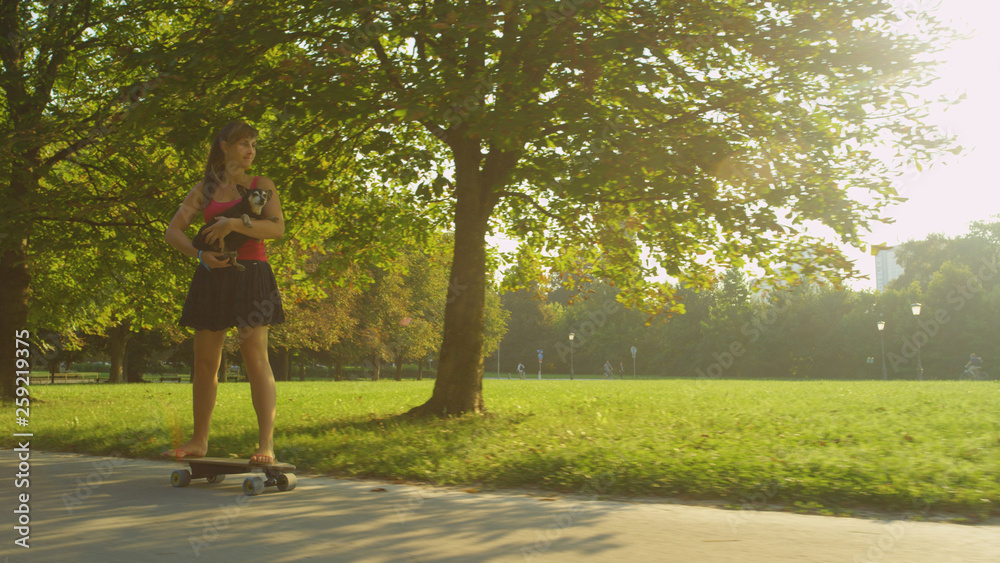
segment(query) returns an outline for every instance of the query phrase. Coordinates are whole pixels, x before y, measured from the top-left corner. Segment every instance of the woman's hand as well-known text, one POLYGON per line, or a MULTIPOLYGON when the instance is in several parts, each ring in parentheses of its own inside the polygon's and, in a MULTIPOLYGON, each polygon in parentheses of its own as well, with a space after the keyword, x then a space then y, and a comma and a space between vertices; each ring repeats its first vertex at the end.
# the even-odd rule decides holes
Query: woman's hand
MULTIPOLYGON (((217 241, 221 241, 228 234, 233 231, 234 223, 237 219, 225 217, 215 217, 215 223, 205 230, 206 242, 211 245, 216 245, 217 241)), ((217 246, 221 247, 221 243, 217 246)))
POLYGON ((210 269, 214 270, 218 268, 231 267, 233 264, 227 259, 226 255, 222 255, 207 251, 202 251, 200 254, 200 258, 210 269))

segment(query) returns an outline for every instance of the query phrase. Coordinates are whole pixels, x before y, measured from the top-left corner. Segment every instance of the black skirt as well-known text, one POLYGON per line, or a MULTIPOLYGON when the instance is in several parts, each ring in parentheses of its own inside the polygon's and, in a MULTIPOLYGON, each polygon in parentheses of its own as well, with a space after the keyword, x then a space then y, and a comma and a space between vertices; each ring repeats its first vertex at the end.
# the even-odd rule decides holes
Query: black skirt
POLYGON ((234 267, 227 267, 210 270, 199 264, 193 276, 179 324, 201 330, 219 331, 234 327, 252 327, 279 324, 285 321, 280 294, 270 265, 267 261, 238 260, 246 269, 241 272, 234 267))

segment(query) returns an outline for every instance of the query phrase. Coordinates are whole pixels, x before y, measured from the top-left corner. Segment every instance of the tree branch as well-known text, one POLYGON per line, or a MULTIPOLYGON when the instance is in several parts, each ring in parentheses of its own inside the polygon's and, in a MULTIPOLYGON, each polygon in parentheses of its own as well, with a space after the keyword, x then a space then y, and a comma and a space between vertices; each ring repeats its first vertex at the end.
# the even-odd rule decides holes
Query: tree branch
POLYGON ((147 227, 155 225, 166 226, 167 222, 161 219, 152 219, 145 222, 123 221, 96 221, 89 219, 74 217, 63 217, 37 216, 32 219, 38 221, 43 221, 85 224, 96 227, 147 227))
POLYGON ((94 143, 100 138, 111 132, 112 128, 105 123, 110 122, 118 122, 123 118, 148 90, 155 88, 162 79, 161 74, 150 80, 132 85, 126 92, 118 97, 111 105, 116 105, 127 102, 131 102, 128 107, 104 119, 98 119, 96 113, 81 121, 85 122, 95 119, 95 126, 91 128, 88 135, 74 142, 55 153, 43 162, 38 169, 38 175, 45 175, 54 165, 94 143))
MULTIPOLYGON (((76 41, 81 37, 84 31, 91 26, 91 2, 89 0, 76 6, 83 13, 81 14, 75 9, 70 16, 60 15, 68 20, 67 30, 57 29, 49 32, 49 38, 55 38, 47 62, 43 64, 44 49, 40 48, 35 60, 35 66, 40 69, 45 68, 38 75, 34 95, 41 102, 40 106, 46 106, 51 99, 52 91, 60 69, 69 57, 76 41), (76 29, 68 29, 73 24, 77 25, 76 29), (63 40, 59 41, 61 35, 63 40)), ((51 13, 50 17, 54 17, 51 13)))
POLYGON ((533 198, 527 194, 521 192, 509 191, 503 191, 496 194, 498 199, 506 197, 514 197, 524 201, 536 209, 540 213, 553 220, 561 222, 561 217, 550 212, 542 206, 533 198))

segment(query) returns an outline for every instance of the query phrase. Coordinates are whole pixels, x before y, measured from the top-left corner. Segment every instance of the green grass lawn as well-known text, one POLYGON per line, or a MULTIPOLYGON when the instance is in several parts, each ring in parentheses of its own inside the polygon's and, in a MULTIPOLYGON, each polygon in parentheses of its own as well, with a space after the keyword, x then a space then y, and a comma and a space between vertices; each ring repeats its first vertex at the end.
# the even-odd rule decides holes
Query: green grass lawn
MULTIPOLYGON (((276 439, 279 459, 297 464, 299 471, 494 488, 528 487, 587 494, 721 500, 735 507, 776 503, 795 510, 843 514, 874 508, 922 515, 947 511, 971 520, 1000 515, 1000 385, 994 382, 815 382, 684 380, 636 381, 513 381, 485 379, 484 386, 489 415, 436 420, 408 420, 396 416, 429 398, 433 382, 280 382, 276 439)), ((34 386, 30 425, 33 449, 151 457, 190 435, 190 387, 182 384, 34 386)), ((220 384, 209 455, 248 457, 255 449, 256 426, 247 383, 220 384)), ((13 406, 4 406, 2 417, 14 418, 13 406)))

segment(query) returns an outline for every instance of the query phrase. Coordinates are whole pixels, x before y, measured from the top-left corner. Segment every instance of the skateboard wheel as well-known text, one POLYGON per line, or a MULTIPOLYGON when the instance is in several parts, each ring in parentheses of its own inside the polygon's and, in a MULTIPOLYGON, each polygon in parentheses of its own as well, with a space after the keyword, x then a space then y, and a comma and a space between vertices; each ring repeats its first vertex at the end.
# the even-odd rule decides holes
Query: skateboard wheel
POLYGON ((265 486, 264 481, 259 477, 247 477, 243 483, 243 490, 245 495, 250 496, 254 496, 259 494, 264 491, 265 486))
POLYGON ((206 478, 207 482, 210 483, 219 483, 224 481, 225 479, 225 474, 220 474, 218 475, 213 475, 206 478))
POLYGON ((293 490, 296 486, 297 480, 294 474, 282 474, 276 477, 276 486, 279 491, 289 491, 293 490))
POLYGON ((175 470, 171 476, 171 484, 175 487, 185 487, 189 485, 191 481, 191 473, 187 470, 175 470))

